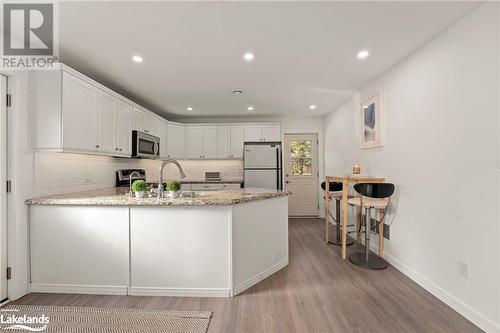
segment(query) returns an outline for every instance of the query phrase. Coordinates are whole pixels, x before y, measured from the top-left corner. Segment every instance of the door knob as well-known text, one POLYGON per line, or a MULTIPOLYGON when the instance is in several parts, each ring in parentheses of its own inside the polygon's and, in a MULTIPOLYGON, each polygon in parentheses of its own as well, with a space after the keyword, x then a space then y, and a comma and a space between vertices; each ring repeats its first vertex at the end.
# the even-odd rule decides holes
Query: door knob
POLYGON ((284 182, 287 183, 287 184, 291 182, 289 181, 284 182))

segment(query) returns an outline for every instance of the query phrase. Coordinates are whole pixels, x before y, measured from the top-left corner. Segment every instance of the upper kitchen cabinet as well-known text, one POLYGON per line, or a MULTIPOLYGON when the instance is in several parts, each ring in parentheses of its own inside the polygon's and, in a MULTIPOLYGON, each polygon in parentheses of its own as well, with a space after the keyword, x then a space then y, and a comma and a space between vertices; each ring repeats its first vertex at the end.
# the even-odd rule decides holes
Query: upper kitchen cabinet
POLYGON ((124 102, 112 95, 103 91, 99 91, 99 98, 98 143, 96 146, 99 152, 115 155, 131 156, 131 128, 132 106, 124 102))
POLYGON ((132 129, 152 135, 158 137, 160 140, 160 158, 164 159, 167 158, 167 121, 149 111, 142 109, 138 108, 134 108, 134 112, 132 124, 132 129))
POLYGON ((217 126, 203 126, 203 136, 202 145, 203 149, 202 156, 204 158, 210 159, 214 159, 218 158, 218 130, 217 126))
POLYGON ((277 124, 262 125, 246 125, 244 128, 244 142, 281 142, 281 126, 277 124))
POLYGON ((203 126, 185 126, 185 154, 186 158, 191 159, 199 159, 203 158, 203 126))
POLYGON ((62 144, 64 148, 86 151, 92 151, 96 150, 97 125, 99 102, 99 89, 83 80, 66 72, 62 72, 62 107, 63 133, 62 144))
POLYGON ((217 128, 218 142, 218 158, 224 159, 231 158, 231 137, 230 126, 220 126, 217 128))
MULTIPOLYGON (((126 157, 131 155, 131 131, 134 103, 95 81, 65 65, 61 65, 59 70, 29 72, 28 89, 29 106, 32 117, 32 145, 34 149, 53 151, 126 157)), ((166 120, 161 134, 166 138, 166 120)))
POLYGON ((244 127, 242 126, 231 126, 230 129, 230 157, 232 158, 239 159, 243 158, 243 148, 244 142, 243 138, 244 132, 244 127))
POLYGON ((167 158, 181 159, 185 158, 185 134, 184 125, 182 124, 171 123, 167 123, 167 140, 166 144, 167 148, 167 158))

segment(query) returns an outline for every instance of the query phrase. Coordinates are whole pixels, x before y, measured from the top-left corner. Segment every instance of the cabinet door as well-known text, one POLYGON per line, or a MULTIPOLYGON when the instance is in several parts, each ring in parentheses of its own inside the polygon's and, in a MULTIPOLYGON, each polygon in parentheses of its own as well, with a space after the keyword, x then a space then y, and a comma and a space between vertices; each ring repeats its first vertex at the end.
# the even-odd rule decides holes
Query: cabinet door
POLYGON ((218 145, 217 143, 218 139, 217 126, 203 126, 203 138, 202 142, 203 150, 203 155, 202 153, 203 158, 218 158, 218 145))
POLYGON ((203 147, 202 143, 203 139, 203 132, 201 126, 185 126, 185 134, 186 154, 186 158, 191 159, 201 159, 203 154, 203 147))
POLYGON ((167 157, 172 158, 176 158, 180 159, 185 157, 184 154, 184 148, 185 144, 184 143, 184 125, 168 124, 167 127, 167 157))
POLYGON ((262 127, 263 139, 263 141, 272 142, 281 142, 281 129, 279 125, 266 125, 262 127))
POLYGON ((146 128, 146 114, 142 111, 137 108, 134 108, 133 116, 132 121, 132 129, 135 130, 139 131, 144 132, 146 128))
POLYGON ((160 158, 165 159, 167 158, 167 125, 166 121, 161 121, 157 119, 155 119, 156 123, 155 122, 154 134, 152 135, 158 136, 160 139, 160 158))
POLYGON ((131 124, 132 112, 133 108, 128 104, 122 101, 118 100, 116 102, 116 120, 115 124, 116 140, 116 147, 118 150, 118 154, 130 156, 131 154, 131 124))
POLYGON ((257 142, 262 141, 262 126, 245 126, 244 129, 244 141, 247 142, 257 142))
POLYGON ((240 159, 243 158, 243 141, 244 143, 243 136, 243 126, 231 126, 230 131, 230 154, 231 158, 236 158, 240 159))
MULTIPOLYGON (((135 108, 134 111, 133 122, 132 126, 134 130, 136 130, 153 135, 155 135, 155 133, 156 126, 156 118, 155 118, 144 111, 137 108, 135 108)), ((158 135, 160 133, 157 133, 156 134, 157 137, 158 135)))
POLYGON ((62 115, 63 113, 63 148, 87 151, 96 151, 99 105, 99 90, 94 86, 68 73, 63 72, 62 115))
POLYGON ((97 147, 99 152, 107 153, 112 154, 116 153, 115 148, 117 147, 115 143, 116 136, 115 135, 115 107, 116 109, 115 97, 103 91, 99 91, 99 111, 98 115, 99 119, 98 124, 98 140, 97 147))
POLYGON ((222 126, 217 128, 218 136, 218 158, 231 158, 231 136, 230 127, 228 126, 222 126))

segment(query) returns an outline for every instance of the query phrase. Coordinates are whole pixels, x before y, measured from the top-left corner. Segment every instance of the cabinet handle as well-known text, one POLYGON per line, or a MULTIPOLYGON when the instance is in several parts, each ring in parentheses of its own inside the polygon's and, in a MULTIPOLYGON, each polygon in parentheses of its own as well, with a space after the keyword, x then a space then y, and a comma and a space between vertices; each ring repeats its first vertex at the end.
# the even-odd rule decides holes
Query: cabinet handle
POLYGON ((96 147, 97 149, 101 147, 99 145, 95 145, 95 149, 96 147))
POLYGON ((149 133, 149 131, 145 129, 144 131, 145 133, 149 133))
POLYGON ((120 148, 119 150, 121 153, 122 149, 122 148, 120 148))
POLYGON ((118 151, 120 149, 116 148, 115 147, 115 151, 118 151))

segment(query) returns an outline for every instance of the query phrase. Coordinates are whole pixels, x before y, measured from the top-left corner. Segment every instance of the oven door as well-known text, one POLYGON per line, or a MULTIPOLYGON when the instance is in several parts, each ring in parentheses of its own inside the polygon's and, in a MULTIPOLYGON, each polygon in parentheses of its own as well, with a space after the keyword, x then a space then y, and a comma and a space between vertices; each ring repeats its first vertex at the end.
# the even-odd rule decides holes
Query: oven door
POLYGON ((155 158, 159 157, 160 147, 160 138, 141 132, 133 130, 132 135, 132 156, 142 158, 155 158))

